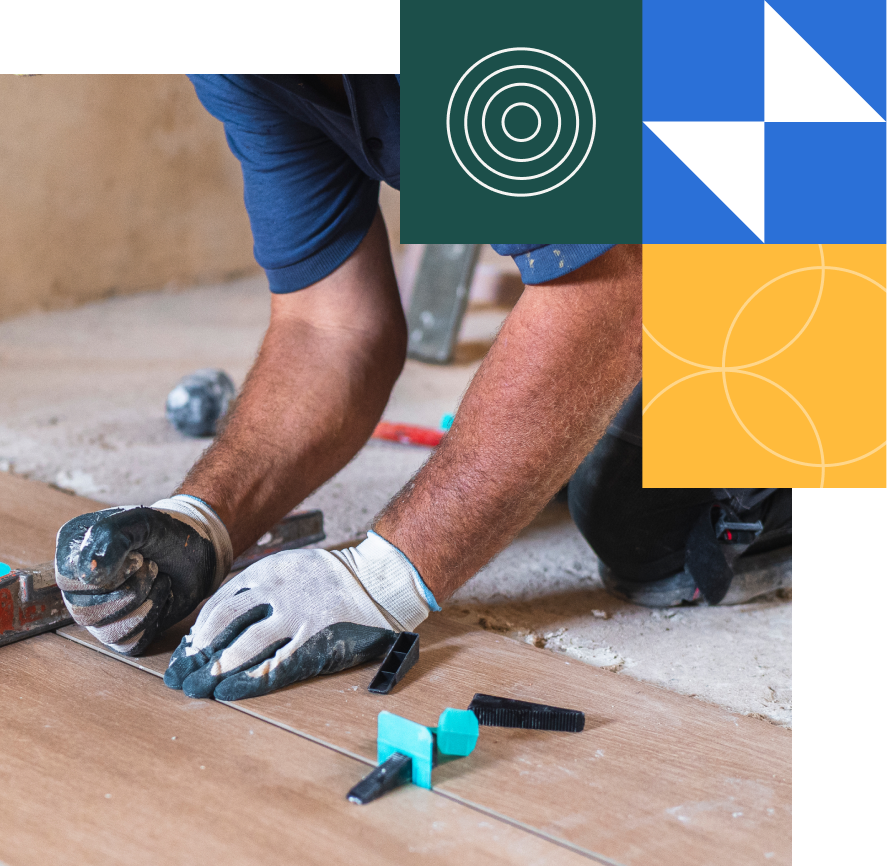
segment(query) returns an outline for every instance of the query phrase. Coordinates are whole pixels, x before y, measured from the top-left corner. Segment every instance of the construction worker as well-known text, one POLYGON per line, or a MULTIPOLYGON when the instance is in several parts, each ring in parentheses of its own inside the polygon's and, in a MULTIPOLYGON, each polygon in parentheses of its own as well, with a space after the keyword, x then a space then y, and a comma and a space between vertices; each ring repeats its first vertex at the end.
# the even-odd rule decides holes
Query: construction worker
POLYGON ((241 162, 257 260, 266 270, 272 294, 271 319, 257 359, 220 434, 173 495, 149 507, 113 508, 75 518, 58 532, 56 575, 71 614, 105 644, 122 653, 137 655, 159 634, 211 596, 171 659, 164 682, 192 696, 233 700, 259 694, 317 674, 335 672, 383 654, 396 632, 415 629, 443 601, 509 543, 567 481, 599 439, 640 378, 641 314, 641 250, 636 244, 493 245, 500 253, 514 256, 526 286, 464 397, 451 429, 425 465, 377 517, 367 540, 350 550, 294 550, 263 559, 220 588, 234 558, 348 462, 371 436, 404 363, 407 334, 378 200, 379 181, 399 187, 399 82, 396 76, 192 76, 197 93, 206 108, 223 123, 230 147, 241 162))

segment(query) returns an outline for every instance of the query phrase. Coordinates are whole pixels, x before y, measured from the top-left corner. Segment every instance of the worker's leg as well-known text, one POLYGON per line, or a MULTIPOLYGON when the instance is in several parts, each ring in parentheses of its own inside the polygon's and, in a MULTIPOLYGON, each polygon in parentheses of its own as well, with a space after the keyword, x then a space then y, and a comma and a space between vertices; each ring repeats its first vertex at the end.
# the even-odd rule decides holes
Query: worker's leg
POLYGON ((643 489, 641 482, 641 447, 607 433, 579 467, 569 484, 569 502, 571 514, 579 529, 601 561, 601 575, 608 590, 621 598, 650 606, 669 606, 692 600, 698 595, 695 582, 684 571, 687 538, 700 515, 713 502, 711 489, 643 489))
POLYGON ((640 383, 597 446, 585 459, 569 483, 569 502, 572 518, 601 561, 601 575, 608 590, 617 596, 648 606, 669 606, 705 597, 723 603, 735 603, 790 584, 791 492, 784 490, 761 491, 715 490, 707 488, 644 488, 642 484, 641 391, 640 383), (720 537, 715 525, 720 515, 762 527, 743 535, 727 533, 720 537))
POLYGON ((607 433, 579 467, 569 484, 569 505, 574 521, 601 561, 623 579, 643 583, 657 580, 674 574, 683 568, 687 537, 702 511, 713 501, 711 489, 643 488, 641 480, 642 448, 607 433))

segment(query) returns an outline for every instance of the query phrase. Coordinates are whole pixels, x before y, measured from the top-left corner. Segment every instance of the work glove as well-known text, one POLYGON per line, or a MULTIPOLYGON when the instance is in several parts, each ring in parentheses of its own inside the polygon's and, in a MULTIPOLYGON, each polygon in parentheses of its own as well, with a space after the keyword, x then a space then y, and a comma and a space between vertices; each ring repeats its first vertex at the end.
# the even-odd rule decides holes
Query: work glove
POLYGON ((56 580, 72 618, 110 648, 126 655, 140 655, 157 635, 186 616, 221 583, 231 567, 232 553, 230 538, 224 524, 208 505, 195 497, 180 494, 152 505, 110 508, 78 516, 62 526, 56 539, 56 580))
POLYGON ((389 649, 399 632, 413 630, 438 606, 407 557, 382 537, 372 532, 358 547, 338 551, 310 550, 283 552, 262 559, 228 582, 206 603, 191 630, 173 654, 163 681, 192 697, 234 700, 256 696, 313 676, 337 672, 380 656, 389 649))

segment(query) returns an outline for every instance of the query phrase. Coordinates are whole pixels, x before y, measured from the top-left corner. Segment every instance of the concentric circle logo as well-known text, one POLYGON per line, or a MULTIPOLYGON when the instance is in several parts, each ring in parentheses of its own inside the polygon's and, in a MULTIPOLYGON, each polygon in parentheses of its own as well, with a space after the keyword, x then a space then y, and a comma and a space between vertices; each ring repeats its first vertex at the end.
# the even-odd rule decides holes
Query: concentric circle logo
POLYGON ((447 131, 450 148, 463 170, 474 180, 487 189, 506 196, 525 197, 540 195, 559 187, 572 178, 585 162, 592 148, 596 127, 595 106, 587 85, 573 67, 552 53, 532 48, 510 48, 491 53, 472 65, 460 78, 450 97, 447 112, 447 131))

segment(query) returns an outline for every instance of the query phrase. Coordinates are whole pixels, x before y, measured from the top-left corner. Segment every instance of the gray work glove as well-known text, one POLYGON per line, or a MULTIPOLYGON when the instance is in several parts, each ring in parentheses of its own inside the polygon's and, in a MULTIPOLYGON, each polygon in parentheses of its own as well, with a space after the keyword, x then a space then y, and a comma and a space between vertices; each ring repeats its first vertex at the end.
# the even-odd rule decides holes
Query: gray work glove
POLYGON ((129 655, 140 655, 157 635, 189 614, 227 576, 232 560, 231 542, 224 524, 207 504, 192 496, 178 495, 148 507, 138 506, 111 508, 78 516, 64 524, 58 532, 56 550, 56 579, 68 609, 75 621, 115 651, 129 655))
POLYGON ((360 546, 339 551, 304 550, 279 553, 260 560, 223 586, 205 605, 192 628, 172 656, 163 682, 192 696, 234 700, 261 695, 294 682, 318 675, 336 672, 383 655, 401 631, 412 631, 426 618, 431 608, 439 609, 406 555, 372 531, 360 546))

